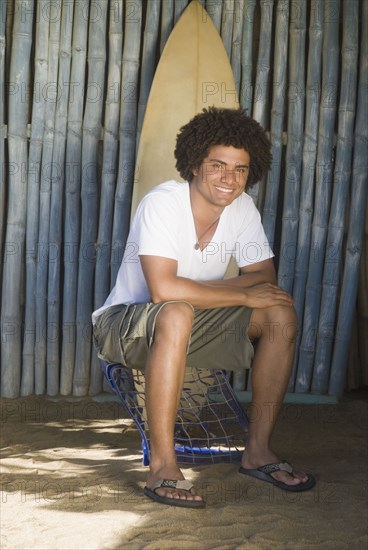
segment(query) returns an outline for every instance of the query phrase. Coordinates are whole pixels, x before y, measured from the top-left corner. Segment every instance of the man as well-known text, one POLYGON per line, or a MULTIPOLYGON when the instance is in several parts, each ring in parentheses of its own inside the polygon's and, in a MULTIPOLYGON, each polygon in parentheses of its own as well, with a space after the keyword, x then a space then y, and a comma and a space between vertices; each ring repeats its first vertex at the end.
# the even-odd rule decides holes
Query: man
POLYGON ((202 507, 206 504, 185 479, 177 464, 173 443, 174 424, 186 366, 238 369, 248 368, 252 360, 253 403, 257 412, 250 422, 248 442, 239 472, 271 483, 285 490, 300 491, 310 489, 315 483, 313 476, 294 470, 287 462, 281 462, 270 447, 270 439, 285 393, 293 360, 297 323, 292 297, 277 286, 271 251, 262 227, 259 214, 251 199, 244 191, 263 177, 271 163, 270 144, 263 129, 241 109, 218 109, 213 107, 198 114, 179 131, 175 150, 176 166, 185 183, 170 181, 157 186, 142 199, 134 218, 116 284, 104 306, 94 313, 95 337, 100 356, 106 360, 121 362, 132 368, 145 368, 147 414, 150 436, 150 471, 144 493, 154 500, 175 506, 202 507), (223 279, 230 257, 234 257, 240 271, 236 278, 223 279), (224 333, 241 327, 242 337, 227 342, 224 333), (252 340, 258 341, 254 360, 252 340), (211 325, 221 327, 218 331, 206 330, 211 325), (268 410, 273 403, 273 416, 268 410))

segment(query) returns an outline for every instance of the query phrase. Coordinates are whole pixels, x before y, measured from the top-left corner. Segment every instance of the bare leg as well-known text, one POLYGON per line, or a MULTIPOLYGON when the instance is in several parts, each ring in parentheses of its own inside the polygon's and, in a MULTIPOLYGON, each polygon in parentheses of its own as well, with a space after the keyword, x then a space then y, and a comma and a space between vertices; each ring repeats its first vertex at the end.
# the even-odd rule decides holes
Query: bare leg
MULTIPOLYGON (((259 338, 256 352, 252 368, 252 380, 253 404, 249 430, 249 441, 242 459, 242 467, 254 469, 269 463, 281 462, 271 449, 270 444, 271 435, 281 408, 291 371, 295 348, 295 341, 297 322, 294 307, 278 306, 253 310, 249 333, 250 339, 259 338)), ((272 474, 275 479, 291 485, 296 485, 307 480, 308 476, 301 472, 294 471, 293 476, 283 471, 279 471, 272 474)))
MULTIPOLYGON (((146 406, 150 436, 151 453, 150 460, 150 474, 147 481, 148 488, 156 481, 160 479, 167 479, 182 480, 184 477, 178 466, 174 449, 174 427, 177 409, 183 385, 185 369, 187 347, 192 326, 193 312, 192 308, 184 303, 165 304, 157 317, 155 331, 155 340, 151 347, 147 363, 145 376, 146 384, 146 406)), ((173 498, 202 500, 198 495, 171 488, 159 488, 155 490, 158 495, 173 498)))

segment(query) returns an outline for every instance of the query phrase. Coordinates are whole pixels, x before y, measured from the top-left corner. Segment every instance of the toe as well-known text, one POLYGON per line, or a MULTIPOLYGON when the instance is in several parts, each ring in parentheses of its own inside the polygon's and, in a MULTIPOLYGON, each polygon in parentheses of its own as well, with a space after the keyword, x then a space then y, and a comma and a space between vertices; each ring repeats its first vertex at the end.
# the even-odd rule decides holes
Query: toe
POLYGON ((198 495, 197 495, 192 491, 179 490, 172 488, 168 488, 160 487, 155 490, 156 494, 162 497, 184 500, 195 500, 200 501, 203 499, 198 495))
POLYGON ((303 472, 298 471, 294 471, 290 474, 286 472, 282 471, 278 471, 280 472, 276 472, 272 473, 272 477, 278 481, 280 481, 289 485, 295 486, 304 483, 309 479, 307 475, 303 472))

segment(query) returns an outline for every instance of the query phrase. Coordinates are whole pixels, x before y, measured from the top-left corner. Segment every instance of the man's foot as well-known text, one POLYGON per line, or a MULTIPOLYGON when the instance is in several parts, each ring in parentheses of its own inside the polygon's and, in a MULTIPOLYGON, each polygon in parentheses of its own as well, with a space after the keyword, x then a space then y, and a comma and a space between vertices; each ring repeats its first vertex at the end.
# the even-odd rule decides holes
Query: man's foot
POLYGON ((184 480, 172 480, 162 479, 153 484, 151 488, 145 487, 144 493, 154 501, 173 506, 192 508, 205 508, 205 502, 192 493, 192 489, 193 485, 188 481, 184 480), (169 497, 165 496, 160 496, 156 491, 164 488, 169 488, 173 491, 169 497), (195 498, 189 498, 193 496, 195 498))
POLYGON ((316 483, 315 478, 311 475, 301 471, 295 470, 292 465, 285 461, 281 461, 272 453, 265 453, 264 458, 256 459, 244 452, 241 466, 239 472, 272 484, 284 490, 297 492, 301 491, 305 491, 312 488, 316 483))
POLYGON ((185 480, 180 470, 161 469, 153 475, 152 471, 144 491, 145 494, 155 501, 170 505, 177 506, 198 508, 202 508, 206 505, 201 497, 194 492, 192 484, 185 480))

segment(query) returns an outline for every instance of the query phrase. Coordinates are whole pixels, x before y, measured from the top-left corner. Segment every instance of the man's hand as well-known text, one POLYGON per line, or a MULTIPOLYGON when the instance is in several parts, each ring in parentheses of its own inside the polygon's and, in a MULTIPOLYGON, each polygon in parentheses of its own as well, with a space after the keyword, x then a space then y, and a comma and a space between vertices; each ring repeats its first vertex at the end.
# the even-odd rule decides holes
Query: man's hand
POLYGON ((263 283, 245 289, 246 299, 248 307, 255 308, 263 308, 281 305, 284 306, 294 306, 294 299, 285 291, 276 285, 269 283, 263 283))

